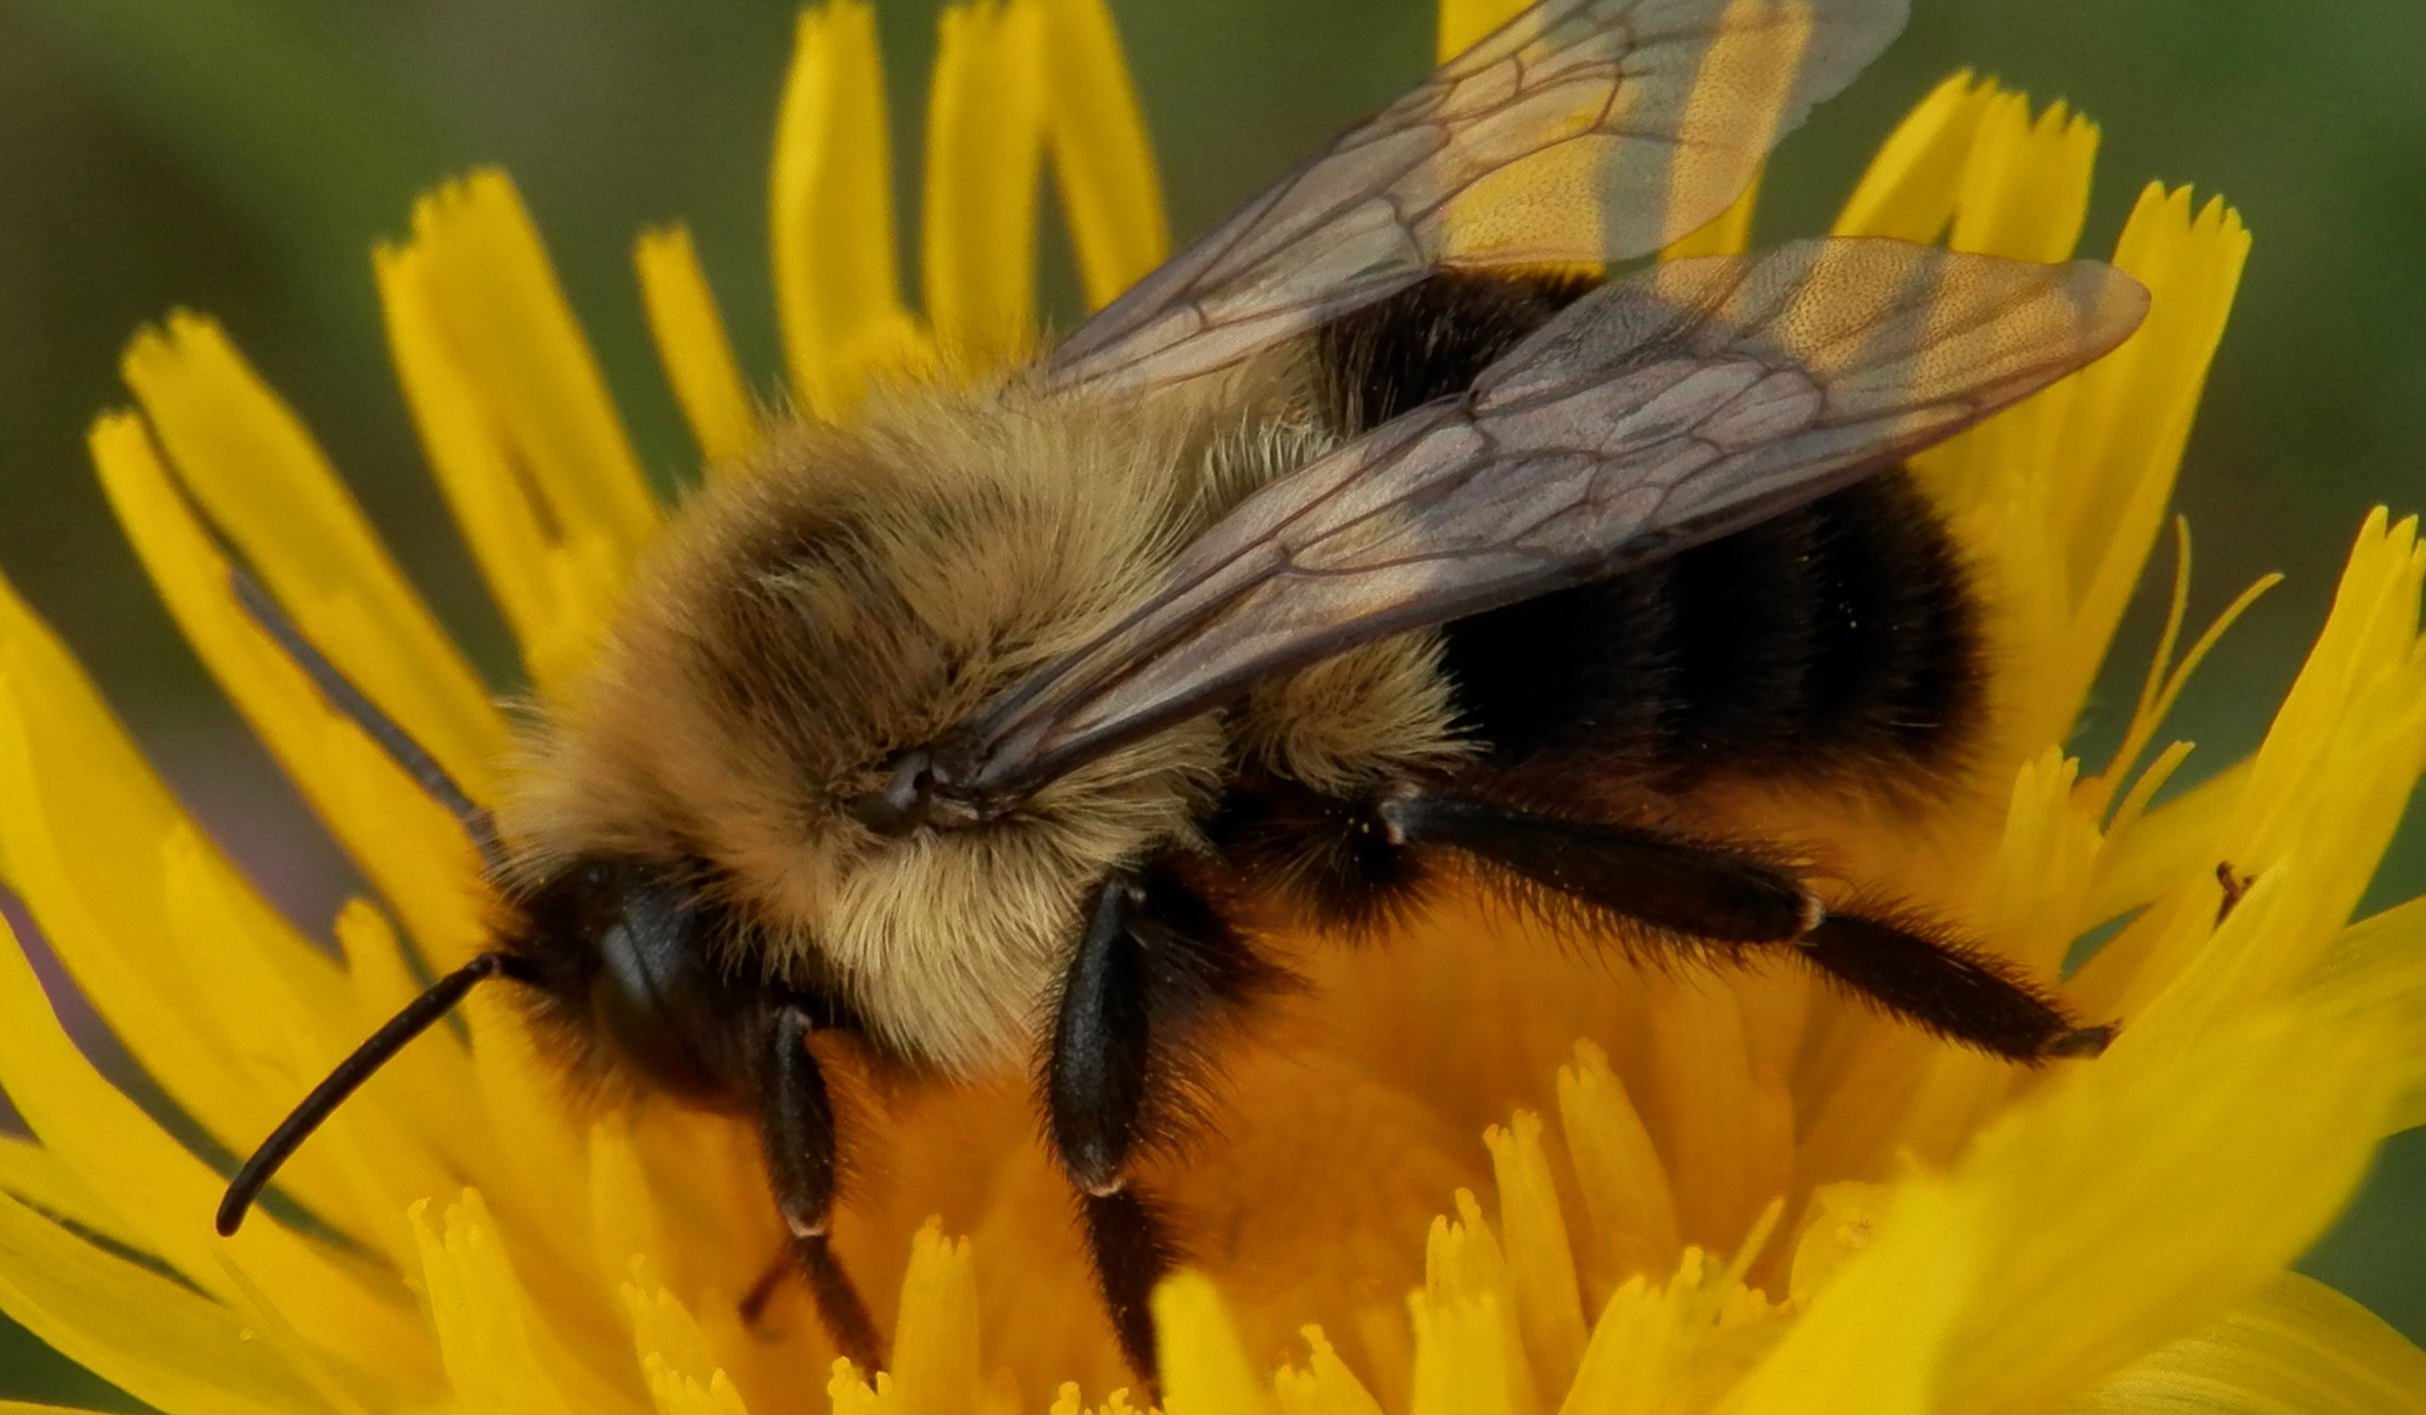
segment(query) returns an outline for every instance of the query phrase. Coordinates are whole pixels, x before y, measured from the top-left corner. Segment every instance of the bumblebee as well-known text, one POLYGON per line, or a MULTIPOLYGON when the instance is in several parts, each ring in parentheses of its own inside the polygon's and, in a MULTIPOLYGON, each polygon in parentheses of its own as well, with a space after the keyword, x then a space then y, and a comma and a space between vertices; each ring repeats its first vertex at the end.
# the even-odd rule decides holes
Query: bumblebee
POLYGON ((1185 1227, 1135 1181, 1138 1158, 1190 1130, 1190 1095, 1222 1029, 1292 982, 1259 941, 1270 922, 1330 935, 1381 934, 1444 874, 1477 881, 1593 944, 1651 957, 1792 958, 1941 1036, 2025 1063, 2097 1054, 2109 1038, 1975 942, 1892 902, 1838 893, 1781 844, 1698 829, 1691 802, 1714 783, 1937 781, 1957 768, 1982 716, 1981 616, 1957 551, 1901 461, 2104 355, 2140 323, 2146 292, 2103 264, 2034 265, 1884 240, 1805 240, 1764 254, 1638 262, 1717 217, 1782 133, 1843 86, 1901 29, 1905 0, 1545 0, 1326 148, 1024 368, 878 390, 854 423, 782 427, 753 468, 694 495, 647 556, 596 662, 528 734, 526 772, 494 812, 468 799, 242 580, 237 591, 333 698, 452 807, 485 853, 495 938, 346 1060, 243 1167, 219 1215, 231 1232, 285 1157, 361 1080, 485 979, 512 983, 536 1031, 583 1081, 754 1117, 796 1266, 844 1353, 878 1367, 883 1343, 827 1243, 836 1200, 837 1111, 810 1038, 842 1033, 878 1064, 945 1083, 1033 1064, 1048 1139, 1075 1191, 1105 1306, 1127 1359, 1150 1383, 1156 1359, 1146 1301, 1185 1227))

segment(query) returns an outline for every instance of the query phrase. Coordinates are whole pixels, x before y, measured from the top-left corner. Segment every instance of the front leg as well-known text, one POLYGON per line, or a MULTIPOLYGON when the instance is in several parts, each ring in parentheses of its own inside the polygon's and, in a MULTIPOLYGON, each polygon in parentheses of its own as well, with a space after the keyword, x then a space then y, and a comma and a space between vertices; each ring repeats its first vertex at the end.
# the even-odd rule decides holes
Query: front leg
MULTIPOLYGON (((835 1190, 837 1136, 831 1098, 808 1040, 815 1027, 808 1013, 796 1004, 779 1007, 771 1024, 760 1101, 760 1130, 769 1177, 782 1216, 792 1236, 792 1257, 805 1279, 819 1318, 842 1355, 870 1374, 885 1367, 884 1344, 862 1299, 830 1248, 829 1233, 835 1190)), ((759 1304, 772 1284, 762 1280, 744 1308, 759 1304)))
POLYGON ((1175 1267, 1180 1257, 1156 1206, 1134 1188, 1124 1169, 1142 1136, 1152 1051, 1149 963, 1133 929, 1148 900, 1138 877, 1124 872, 1103 884, 1062 986, 1046 1070, 1045 1107, 1053 1146, 1079 1196, 1087 1241, 1102 1297, 1124 1357, 1151 1390, 1158 1378, 1156 1341, 1148 1303, 1153 1287, 1175 1267))
POLYGON ((1200 1060, 1185 1050, 1208 1015, 1285 985, 1285 975, 1259 959, 1224 921, 1199 899, 1166 860, 1119 872, 1097 893, 1063 982, 1044 1068, 1043 1094, 1049 1138, 1079 1197, 1084 1227, 1101 1294, 1125 1358, 1152 1392, 1158 1367, 1149 1300, 1154 1287, 1182 1257, 1161 1207, 1135 1184, 1129 1165, 1142 1149, 1175 1136, 1187 1121, 1178 1106, 1174 1075, 1200 1060))

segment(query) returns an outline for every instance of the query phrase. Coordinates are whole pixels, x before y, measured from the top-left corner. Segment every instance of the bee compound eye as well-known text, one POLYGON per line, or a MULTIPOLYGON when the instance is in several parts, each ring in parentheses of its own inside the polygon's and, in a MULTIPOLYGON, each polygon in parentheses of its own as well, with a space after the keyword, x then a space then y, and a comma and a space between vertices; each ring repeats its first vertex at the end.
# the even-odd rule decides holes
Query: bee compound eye
POLYGON ((883 789, 854 796, 843 803, 844 812, 881 835, 901 835, 926 822, 936 778, 931 755, 921 749, 901 753, 882 766, 888 776, 883 789))
POLYGON ((732 1066, 719 1064, 728 1048, 720 1043, 737 1026, 736 999, 707 956, 698 913, 668 889, 643 885, 625 892, 620 909, 596 939, 599 967, 591 982, 591 1004, 598 1030, 620 1058, 649 1083, 689 1102, 717 1105, 733 1103, 738 1092, 732 1066))

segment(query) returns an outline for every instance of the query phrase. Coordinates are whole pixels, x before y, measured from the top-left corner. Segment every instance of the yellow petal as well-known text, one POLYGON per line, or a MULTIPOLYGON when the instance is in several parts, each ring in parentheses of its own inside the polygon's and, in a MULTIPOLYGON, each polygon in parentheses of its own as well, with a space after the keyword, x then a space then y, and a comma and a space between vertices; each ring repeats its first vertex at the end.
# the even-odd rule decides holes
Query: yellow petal
POLYGON ((643 232, 635 248, 635 264, 656 349, 707 467, 711 471, 743 462, 759 444, 759 420, 742 377, 712 291, 701 268, 688 228, 680 225, 643 232))
POLYGON ((2098 136, 2095 126, 2056 103, 2032 120, 2028 98, 1965 70, 1944 81, 1907 116, 1874 158, 1833 228, 1839 236, 1870 236, 1929 242, 1944 234, 1953 248, 2044 262, 2069 257, 2084 219, 2098 136))
POLYGON ((576 666, 656 524, 657 509, 591 352, 569 308, 532 220, 504 174, 484 169, 427 195, 415 207, 413 240, 376 259, 393 358, 434 470, 474 553, 523 645, 526 664, 543 687, 576 666))
POLYGON ((142 1251, 156 1255, 208 1295, 241 1310, 246 1296, 224 1265, 237 1265, 284 1310, 284 1316, 314 1349, 337 1354, 347 1366, 426 1390, 434 1383, 433 1354, 402 1290, 358 1264, 348 1265, 280 1224, 257 1218, 233 1238, 219 1239, 208 1222, 224 1186, 220 1178, 167 1135, 92 1067, 68 1038, 11 933, 0 928, 0 1082, 37 1138, 91 1195, 115 1215, 112 1231, 140 1235, 142 1251))
POLYGON ((1165 260, 1169 250, 1169 236, 1160 186, 1139 105, 1105 0, 1039 0, 1045 20, 1046 94, 1049 147, 1089 309, 1100 308, 1165 260))
POLYGON ((715 1362, 697 1322, 674 1294, 650 1281, 646 1264, 635 1264, 635 1280, 623 1288, 624 1304, 631 1317, 634 1343, 658 1415, 746 1415, 746 1406, 730 1378, 715 1362))
POLYGON ((2426 659, 2421 656, 2421 597, 2426 594, 2426 554, 2414 516, 2393 524, 2379 507, 2360 532, 2337 590, 2333 611, 2251 765, 2251 776, 2222 839, 2237 868, 2260 872, 2284 851, 2331 841, 2331 848, 2313 851, 2320 864, 2339 865, 2319 938, 2347 919, 2399 821, 2408 793, 2426 761, 2426 659))
MULTIPOLYGON (((51 946, 116 1035, 181 1108, 231 1149, 249 1148, 359 1037, 347 981, 325 955, 298 936, 202 838, 122 733, 62 647, 0 583, 0 872, 37 919, 51 946)), ((300 1155, 285 1187, 322 1217, 378 1248, 400 1236, 377 1231, 403 1196, 355 1184, 335 1150, 300 1155)), ((431 1170, 418 1145, 391 1126, 374 1123, 354 1137, 373 1146, 383 1175, 406 1182, 431 1170)))
POLYGON ((0 1196, 0 1310, 62 1354, 157 1409, 195 1415, 289 1415, 328 1408, 309 1382, 298 1376, 237 1312, 172 1279, 96 1248, 11 1198, 0 1196))
POLYGON ((1753 1058, 1737 993, 1731 988, 1710 986, 1704 979, 1653 973, 1645 979, 1652 1000, 1651 1035, 1660 1111, 1667 1121, 1662 1152, 1673 1175, 1694 1177, 1675 1189, 1679 1228, 1687 1240, 1721 1252, 1736 1246, 1767 1203, 1789 1191, 1793 1169, 1793 1106, 1782 1076, 1753 1058))
POLYGON ((474 876, 473 851, 462 829, 355 726, 329 706, 299 667, 236 605, 227 588, 226 564, 171 483, 137 420, 121 416, 102 419, 91 435, 92 451, 112 506, 185 635, 331 831, 399 914, 426 958, 437 968, 453 968, 469 956, 484 932, 467 881, 474 876))
POLYGON ((656 530, 657 509, 592 352, 564 296, 536 226, 506 175, 484 168, 423 197, 415 206, 413 245, 429 254, 427 292, 457 360, 538 498, 543 500, 568 544, 600 539, 622 553, 621 569, 656 530))
MULTIPOLYGON (((672 1107, 653 1107, 593 1132, 591 1167, 602 1162, 597 1136, 611 1129, 625 1136, 620 1148, 638 1172, 627 1179, 637 1188, 631 1199, 645 1209, 644 1225, 658 1245, 654 1250, 629 1246, 614 1256, 618 1266, 634 1251, 648 1251, 670 1286, 695 1300, 713 1340, 722 1341, 724 1312, 711 1307, 702 1294, 719 1293, 735 1301, 755 1284, 774 1256, 788 1250, 788 1238, 772 1205, 767 1204, 761 1142, 755 1124, 744 1118, 705 1114, 672 1107)), ((745 1387, 756 1388, 734 1351, 719 1345, 726 1363, 745 1387)), ((760 1331, 747 1336, 749 1350, 761 1355, 783 1348, 760 1331)), ((801 1336, 809 1337, 814 1324, 804 1322, 801 1336)))
POLYGON ((2095 125, 2056 102, 2032 120, 2025 95, 1997 94, 1986 103, 1973 134, 1948 243, 1954 249, 1998 254, 2017 259, 2051 263, 2071 256, 2085 218, 2099 134, 2095 125))
POLYGON ((1537 1387, 1525 1349, 1506 1261, 1471 1192, 1460 1189, 1456 1196, 1461 1221, 1435 1220, 1427 1240, 1426 1288, 1408 1297, 1416 1335, 1414 1410, 1421 1412, 1504 1410, 1519 1415, 1537 1409, 1537 1387))
POLYGON ((605 586, 580 563, 485 405, 470 373, 453 354, 452 341, 435 294, 435 252, 417 244, 376 247, 372 261, 385 317, 391 359, 433 473, 489 590, 517 640, 525 668, 542 685, 559 681, 582 660, 592 628, 606 615, 605 586))
MULTIPOLYGON (((1663 244, 1669 257, 1741 250, 1753 206, 1749 190, 1787 104, 1811 33, 1812 9, 1800 0, 1734 0, 1713 23, 1676 121, 1676 140, 1630 154, 1595 143, 1553 144, 1473 182, 1452 198, 1449 222, 1452 252, 1540 261, 1539 252, 1594 253, 1644 237, 1663 244), (1656 205, 1668 219, 1631 237, 1615 233, 1603 200, 1574 200, 1575 193, 1605 193, 1612 185, 1611 171, 1638 164, 1646 181, 1666 186, 1656 205)), ((1529 36, 1566 21, 1566 15, 1546 7, 1522 12, 1514 23, 1529 36)), ((1560 117, 1578 131, 1601 119, 1588 106, 1560 117)), ((1584 259, 1580 268, 1597 271, 1598 259, 1584 259)), ((1638 91, 1620 101, 1643 99, 1638 91)))
POLYGON ((2382 1028, 2393 1046, 2397 1079, 2396 1101, 2384 1127, 2386 1135, 2426 1124, 2426 897, 2377 914, 2341 932, 2302 994, 2302 1001, 2322 1014, 2382 1028))
MULTIPOLYGON (((470 1030, 479 1107, 496 1136, 511 1137, 491 1148, 476 1175, 482 1186, 482 1214, 493 1208, 503 1218, 503 1231, 517 1243, 516 1272, 565 1328, 593 1327, 592 1337, 603 1337, 618 1323, 611 1304, 617 1288, 601 1281, 595 1247, 580 1225, 563 1221, 564 1214, 586 1212, 581 1200, 587 1193, 587 1130, 569 1110, 562 1076, 536 1054, 518 1004, 511 998, 476 991, 457 1011, 470 1030)), ((595 1351, 595 1344, 576 1343, 576 1350, 595 1351)))
POLYGON ((39 1145, 22 1139, 0 1138, 0 1191, 25 1203, 31 1209, 84 1234, 124 1248, 139 1250, 144 1240, 137 1230, 126 1224, 61 1161, 39 1145))
POLYGON ((1528 0, 1442 0, 1437 8, 1438 16, 1436 59, 1444 63, 1460 54, 1526 8, 1528 0))
POLYGON ((242 554, 315 644, 457 778, 476 791, 485 782, 504 739, 484 689, 388 553, 298 418, 260 379, 216 323, 179 312, 162 328, 137 335, 121 367, 181 485, 242 554))
POLYGON ((1533 1112, 1517 1111, 1506 1131, 1495 1127, 1484 1136, 1492 1157, 1516 1310, 1531 1363, 1548 1389, 1564 1389, 1572 1378, 1588 1337, 1573 1254, 1548 1163, 1541 1146, 1542 1122, 1533 1112))
POLYGON ((1426 1261, 1426 1287, 1438 1297, 1468 1300, 1505 1294, 1510 1286, 1505 1259, 1495 1236, 1482 1216, 1473 1192, 1460 1188, 1454 1197, 1460 1218, 1435 1217, 1427 1236, 1426 1261))
POLYGON ((748 1322, 740 1312, 742 1300, 775 1261, 788 1261, 789 1244, 767 1195, 756 1128, 738 1118, 653 1106, 603 1117, 591 1126, 588 1159, 591 1245, 602 1276, 621 1279, 622 1309, 633 1321, 631 1340, 659 1410, 712 1415, 731 1402, 780 1409, 793 1398, 802 1372, 826 1369, 832 1354, 821 1327, 808 1314, 748 1322))
POLYGON ((2074 789, 2079 763, 2052 745, 2023 767, 2016 777, 2003 835, 1977 917, 1986 936, 1996 939, 1998 950, 2041 977, 2058 971, 2072 939, 2096 920, 2077 918, 2049 903, 2084 898, 2100 841, 2095 826, 2074 807, 2074 789))
POLYGON ((1383 1415, 1382 1407, 1349 1370, 1319 1328, 1310 1326, 1302 1330, 1310 1352, 1306 1367, 1284 1366, 1275 1376, 1274 1393, 1282 1415, 1383 1415))
MULTIPOLYGON (((1982 576, 1992 611, 1990 628, 2012 668, 1991 678, 1999 742, 1982 754, 1981 768, 1994 777, 2068 734, 2163 518, 2189 424, 2246 255, 2247 235, 2236 216, 2216 202, 2193 218, 2187 193, 2151 188, 2134 211, 2113 261, 2152 290, 2152 311, 2138 334, 2098 364, 1983 425, 1913 459, 1920 483, 1949 511, 1982 576)), ((1995 95, 1998 139, 1981 130, 1964 144, 1958 222, 1971 240, 2023 258, 2045 259, 2067 243, 2094 135, 2052 115, 2023 122, 2018 98, 1995 95), (2041 194, 2036 206, 2008 201, 1990 175, 2041 194), (1961 215, 1985 203, 1976 220, 1961 215)), ((1940 90, 1941 123, 1955 122, 1954 96, 1940 90)))
POLYGON ((952 1415, 972 1409, 979 1395, 979 1357, 976 1278, 968 1239, 946 1238, 938 1221, 930 1221, 916 1235, 900 1298, 900 1310, 889 1370, 896 1383, 895 1415, 952 1415))
POLYGON ((2258 1297, 2197 1333, 2138 1360, 2065 1407, 2076 1415, 2131 1415, 2160 1410, 2195 1410, 2219 1415, 2272 1415, 2293 1410, 2308 1415, 2396 1415, 2426 1411, 2426 1354, 2357 1303, 2310 1278, 2290 1272, 2277 1277, 2258 1297))
POLYGON ((1704 1408, 1732 1379, 1745 1371, 1785 1332, 1784 1316, 1741 1279, 1770 1232, 1766 1221, 1732 1262, 1717 1264, 1700 1248, 1687 1248, 1667 1282, 1658 1286, 1642 1275, 1623 1284, 1602 1309, 1575 1383, 1560 1407, 1561 1415, 1661 1415, 1672 1410, 1704 1408))
POLYGON ((1899 125, 1875 155, 1832 228, 1835 235, 1885 237, 1925 243, 1936 241, 1952 221, 1962 185, 1961 177, 1981 116, 1999 91, 1993 81, 1980 81, 1967 69, 1942 82, 1899 125))
MULTIPOLYGON (((2209 364, 2223 333, 2249 247, 2249 236, 2237 213, 2212 199, 2194 215, 2188 188, 2168 192, 2154 184, 2144 191, 2116 247, 2112 262, 2150 287, 2153 303, 2143 327, 2122 348, 2072 380, 2075 390, 2066 428, 2047 465, 2064 467, 2053 530, 2068 551, 2061 579, 2070 589, 2072 635, 2082 645, 2100 648, 2109 642, 2160 528, 2209 364)), ((2075 653, 2066 664, 2063 690, 2075 705, 2096 669, 2094 653, 2075 653)))
POLYGON ((1024 353, 1034 337, 1038 181, 1043 155, 1045 98, 1044 15, 1039 0, 978 0, 945 9, 928 107, 925 198, 921 213, 925 312, 943 356, 967 368, 1010 362, 1024 353))
POLYGON ((1807 1306, 1847 1262, 1865 1251, 1895 1191, 1886 1186, 1849 1180, 1817 1185, 1811 1194, 1807 1226, 1796 1244, 1788 1275, 1788 1300, 1807 1306))
POLYGON ((863 0, 836 0, 800 14, 794 58, 781 102, 770 198, 777 314, 794 390, 811 414, 830 421, 843 420, 856 408, 870 375, 923 365, 923 340, 901 303, 894 244, 891 161, 873 11, 863 0))
POLYGON ((475 1191, 466 1191, 461 1202, 447 1207, 441 1228, 430 1225, 426 1203, 415 1205, 410 1217, 420 1246, 421 1270, 431 1318, 455 1395, 469 1410, 513 1411, 520 1415, 569 1415, 572 1407, 532 1348, 524 1317, 527 1304, 506 1261, 497 1233, 475 1191))
POLYGON ((2219 812, 2207 859, 2161 903, 2123 932, 2084 969, 2081 980, 2092 996, 2112 997, 2136 1019, 2126 1045, 2159 1045, 2178 1040, 2164 1028, 2204 1026, 2207 1018, 2254 1007, 2295 987, 2347 921, 2400 819, 2412 784, 2426 765, 2426 652, 2419 644, 2421 594, 2426 592, 2426 552, 2411 521, 2389 527, 2379 511, 2361 531, 2326 624, 2229 806, 2219 812), (2255 916, 2214 923, 2218 888, 2211 873, 2220 861, 2243 875, 2283 874, 2267 891, 2275 915, 2263 929, 2255 916), (2184 986, 2194 968, 2206 981, 2184 986))
POLYGON ((832 1415, 888 1415, 890 1377, 879 1372, 872 1385, 864 1381, 849 1361, 839 1359, 834 1362, 827 1388, 832 1415))
POLYGON ((1502 1300, 1492 1295, 1466 1299, 1413 1294, 1408 1298, 1416 1345, 1413 1415, 1529 1415, 1536 1409, 1521 1368, 1523 1358, 1502 1300))
MULTIPOLYGON (((497 1140, 482 1117, 474 1067, 466 1048, 450 1035, 430 1038, 391 1057, 352 1102, 329 1121, 307 1149, 336 1143, 344 1164, 377 1175, 380 1185, 358 1191, 388 1193, 372 1236, 400 1267, 416 1250, 402 1210, 412 1202, 456 1192, 465 1176, 492 1154, 497 1140), (392 1128, 409 1131, 413 1145, 389 1144, 381 1133, 392 1128)), ((342 1055, 375 1031, 424 989, 386 916, 359 899, 342 909, 335 930, 352 993, 349 1007, 336 1009, 326 1023, 336 1048, 307 1078, 314 1083, 342 1055)), ((300 1086, 283 1086, 272 1099, 277 1106, 290 1105, 305 1093, 300 1086)))
POLYGON ((1158 1286, 1152 1300, 1164 1389, 1163 1409, 1169 1415, 1270 1415, 1272 1405, 1256 1365, 1249 1360, 1235 1326, 1212 1283, 1200 1274, 1183 1271, 1158 1286))
POLYGON ((1615 1255, 1619 1274, 1672 1270, 1683 1249, 1668 1176, 1658 1151, 1622 1083, 1610 1069, 1606 1054, 1588 1042, 1577 1043, 1575 1064, 1558 1071, 1558 1093, 1563 1133, 1587 1213, 1603 1251, 1615 1255))
POLYGON ((2086 918, 2099 923, 2145 904, 2201 868, 2211 870, 2217 858, 2212 843, 2229 809, 2246 787, 2248 764, 2244 761, 2190 788, 2126 826, 2119 816, 2099 857, 2086 918))
POLYGON ((2047 1408, 2149 1350, 2197 1329, 2258 1290, 2319 1234, 2362 1176, 2388 1103, 2392 1075, 2385 1048, 2368 1029, 2278 1012, 2132 1066, 2109 1058, 2084 1066, 1985 1133, 1952 1178, 1959 1198, 1978 1216, 1977 1283, 1945 1341, 1940 1408, 1953 1412, 2047 1408))
POLYGON ((1931 1387, 1945 1334, 1972 1285, 1982 1279, 1962 1198, 1943 1182, 1915 1181, 1901 1187, 1877 1239, 1833 1282, 1720 1408, 1730 1415, 1915 1415, 1933 1408, 1931 1387))
POLYGON ((600 1273, 611 1278, 620 1272, 629 1278, 620 1285, 624 1307, 634 1318, 634 1339, 644 1363, 652 1352, 668 1355, 686 1375, 703 1380, 716 1363, 707 1357, 703 1338, 698 1338, 697 1361, 686 1359, 694 1353, 689 1345, 671 1354, 664 1351, 667 1331, 686 1330, 696 1339, 699 1331, 686 1313, 661 1332, 642 1320, 659 1310, 649 1302, 680 1304, 670 1290, 655 1298, 645 1298, 662 1268, 666 1247, 648 1189, 646 1172, 627 1116, 610 1115, 593 1122, 589 1150, 590 1234, 600 1273))
POLYGON ((521 646, 525 664, 567 657, 548 638, 568 615, 579 613, 581 587, 567 581, 562 548, 545 523, 545 512, 518 474, 465 370, 457 363, 431 290, 434 253, 418 244, 375 246, 372 266, 382 305, 391 360, 431 469, 491 593, 521 646))
POLYGON ((652 1398, 660 1415, 747 1415, 747 1407, 737 1389, 722 1370, 717 1370, 704 1382, 668 1375, 659 1362, 645 1365, 644 1374, 650 1384, 652 1398))

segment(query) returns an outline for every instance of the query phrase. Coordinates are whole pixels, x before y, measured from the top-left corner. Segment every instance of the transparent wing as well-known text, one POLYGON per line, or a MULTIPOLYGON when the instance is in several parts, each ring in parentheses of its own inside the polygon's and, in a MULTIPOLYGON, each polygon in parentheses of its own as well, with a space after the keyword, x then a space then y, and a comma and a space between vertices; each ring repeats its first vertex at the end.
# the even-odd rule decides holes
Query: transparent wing
POLYGON ((1436 265, 1585 265, 1644 256, 1708 223, 1743 191, 1766 152, 1816 104, 1841 90, 1902 28, 1909 0, 1544 0, 1437 71, 1427 82, 1338 140, 1090 320, 1042 361, 1048 385, 1160 383, 1210 372, 1408 286, 1436 265))
POLYGON ((942 766, 955 789, 1012 799, 1076 761, 1223 702, 1252 682, 1383 636, 1437 624, 1640 565, 1775 515, 1943 439, 2100 357, 2137 328, 2148 300, 2137 281, 2098 262, 2036 265, 1885 240, 1817 240, 1762 255, 1671 261, 1587 295, 1488 369, 1468 395, 1416 411, 1256 492, 1183 552, 1153 599, 1091 646, 1041 670, 997 700, 958 737, 942 766))

